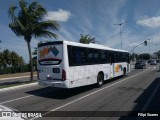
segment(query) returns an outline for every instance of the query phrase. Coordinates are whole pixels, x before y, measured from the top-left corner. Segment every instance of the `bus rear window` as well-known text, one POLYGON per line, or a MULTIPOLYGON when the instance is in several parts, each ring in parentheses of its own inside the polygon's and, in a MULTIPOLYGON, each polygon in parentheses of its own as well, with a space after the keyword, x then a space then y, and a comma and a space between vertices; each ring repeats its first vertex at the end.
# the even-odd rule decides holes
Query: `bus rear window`
POLYGON ((38 46, 38 63, 41 65, 58 65, 62 62, 63 54, 63 44, 58 42, 59 43, 55 42, 50 42, 52 43, 44 43, 40 45, 42 46, 38 46))

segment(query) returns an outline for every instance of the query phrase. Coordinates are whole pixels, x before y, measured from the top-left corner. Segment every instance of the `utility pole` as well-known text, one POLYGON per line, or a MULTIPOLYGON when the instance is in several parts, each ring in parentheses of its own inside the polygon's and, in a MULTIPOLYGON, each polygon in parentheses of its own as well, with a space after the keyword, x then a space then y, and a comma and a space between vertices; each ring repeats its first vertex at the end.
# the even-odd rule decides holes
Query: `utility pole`
POLYGON ((119 25, 120 27, 120 34, 121 46, 121 50, 122 48, 122 30, 121 26, 127 22, 128 21, 126 21, 116 24, 112 24, 115 25, 119 25))
POLYGON ((159 44, 156 44, 156 46, 157 58, 158 60, 158 56, 157 45, 159 44))
POLYGON ((139 46, 145 43, 141 43, 133 47, 131 52, 133 53, 133 62, 135 62, 135 60, 134 49, 139 46))
POLYGON ((148 39, 149 43, 148 41, 149 45, 149 49, 150 61, 151 59, 150 48, 150 40, 152 39, 148 39))

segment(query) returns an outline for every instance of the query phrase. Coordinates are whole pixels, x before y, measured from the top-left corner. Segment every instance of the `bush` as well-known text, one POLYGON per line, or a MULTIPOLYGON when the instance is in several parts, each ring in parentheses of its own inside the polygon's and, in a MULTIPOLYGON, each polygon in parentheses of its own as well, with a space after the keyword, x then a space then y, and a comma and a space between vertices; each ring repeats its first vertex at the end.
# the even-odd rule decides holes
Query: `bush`
POLYGON ((29 64, 25 65, 23 65, 20 67, 19 68, 21 72, 29 72, 30 70, 29 64))
POLYGON ((6 74, 12 73, 12 68, 11 67, 7 67, 2 69, 1 68, 1 73, 2 71, 5 75, 6 74))
POLYGON ((25 64, 27 65, 23 65, 19 67, 8 67, 0 69, 0 73, 7 74, 16 73, 25 72, 29 72, 30 70, 29 64, 25 64))

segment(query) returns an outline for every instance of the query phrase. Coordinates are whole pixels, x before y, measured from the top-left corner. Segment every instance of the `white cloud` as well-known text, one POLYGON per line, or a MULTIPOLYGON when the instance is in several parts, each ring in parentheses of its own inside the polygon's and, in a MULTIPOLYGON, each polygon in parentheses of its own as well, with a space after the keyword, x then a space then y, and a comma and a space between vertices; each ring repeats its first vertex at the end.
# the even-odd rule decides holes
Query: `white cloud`
POLYGON ((58 21, 65 22, 71 17, 71 12, 66 10, 60 9, 57 11, 48 11, 46 16, 43 18, 46 20, 54 20, 58 21))
POLYGON ((147 18, 142 20, 138 20, 136 23, 143 26, 147 27, 154 28, 160 27, 160 16, 156 17, 147 18))
POLYGON ((131 46, 129 47, 134 47, 140 44, 138 43, 131 43, 127 45, 131 46))

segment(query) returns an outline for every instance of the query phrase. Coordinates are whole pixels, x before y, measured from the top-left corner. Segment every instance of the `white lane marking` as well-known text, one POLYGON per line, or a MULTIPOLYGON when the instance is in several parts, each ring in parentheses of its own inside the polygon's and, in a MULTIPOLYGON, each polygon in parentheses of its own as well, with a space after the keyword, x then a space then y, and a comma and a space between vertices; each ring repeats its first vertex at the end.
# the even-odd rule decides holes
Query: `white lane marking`
POLYGON ((2 105, 0 105, 0 111, 10 111, 8 112, 14 111, 18 112, 19 111, 13 108, 2 105))
POLYGON ((154 70, 156 67, 153 67, 154 70))
POLYGON ((48 114, 52 111, 55 111, 65 107, 76 102, 81 100, 96 93, 108 88, 112 86, 125 81, 126 80, 134 77, 147 71, 149 70, 145 70, 145 71, 138 73, 132 76, 117 82, 107 86, 98 90, 88 94, 75 100, 74 100, 63 105, 53 109, 50 111, 43 114, 44 115, 48 114))
MULTIPOLYGON (((14 77, 4 78, 0 78, 0 80, 6 80, 15 79, 22 78, 31 77, 29 76, 22 76, 18 77, 14 77)), ((35 78, 37 75, 34 75, 35 78)))
POLYGON ((26 96, 14 99, 2 102, 0 104, 3 104, 15 101, 19 100, 33 96, 35 95, 29 95, 27 96, 26 96))

